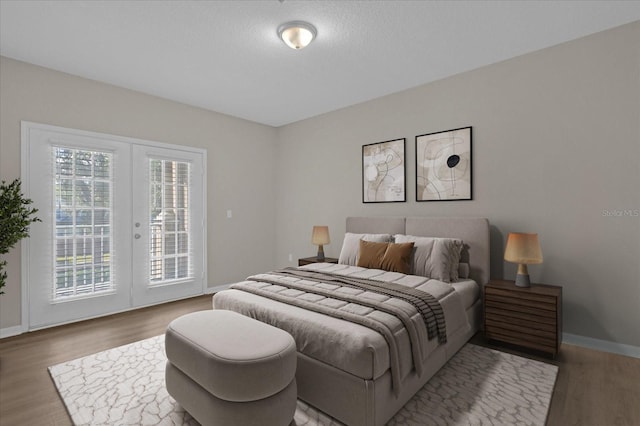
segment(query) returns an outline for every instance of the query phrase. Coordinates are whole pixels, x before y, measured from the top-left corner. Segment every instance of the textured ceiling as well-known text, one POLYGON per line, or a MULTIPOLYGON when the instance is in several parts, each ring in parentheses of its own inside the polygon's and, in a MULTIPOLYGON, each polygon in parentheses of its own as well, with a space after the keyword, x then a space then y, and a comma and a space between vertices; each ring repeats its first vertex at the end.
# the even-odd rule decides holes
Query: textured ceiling
POLYGON ((290 1, 20 1, 0 0, 0 55, 273 126, 279 126, 382 96, 640 19, 640 1, 290 1), (317 27, 317 39, 303 51, 293 51, 277 39, 276 28, 288 20, 305 20, 317 27))

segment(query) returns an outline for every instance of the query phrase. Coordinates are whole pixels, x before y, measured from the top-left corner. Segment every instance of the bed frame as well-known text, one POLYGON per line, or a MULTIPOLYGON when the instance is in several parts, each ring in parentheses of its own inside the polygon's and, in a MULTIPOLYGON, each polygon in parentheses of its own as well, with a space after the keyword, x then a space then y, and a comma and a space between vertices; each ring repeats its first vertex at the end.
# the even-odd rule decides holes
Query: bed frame
MULTIPOLYGON (((481 300, 477 300, 471 307, 467 307, 466 314, 471 327, 461 327, 447 332, 447 343, 436 347, 422 365, 422 374, 419 378, 414 369, 401 379, 401 387, 393 389, 390 369, 375 379, 363 379, 298 351, 296 377, 299 398, 349 426, 372 425, 383 425, 412 398, 415 393, 468 341, 479 328, 482 314, 481 300)), ((490 242, 489 222, 485 218, 411 217, 349 217, 346 221, 346 231, 354 233, 373 233, 402 234, 418 236, 459 238, 466 244, 460 260, 470 264, 470 277, 481 286, 489 282, 490 254, 489 246, 490 242)), ((244 297, 241 290, 225 290, 214 295, 213 300, 214 309, 233 309, 252 318, 257 304, 263 303, 259 297, 246 292, 244 297)))
MULTIPOLYGON (((392 391, 390 370, 375 380, 364 380, 331 366, 299 353, 296 376, 298 388, 298 397, 331 416, 348 425, 384 425, 478 330, 481 322, 481 300, 466 311, 472 328, 470 332, 449 335, 447 344, 438 347, 430 356, 421 378, 412 372, 404 379, 400 394, 396 396, 392 391)), ((392 218, 378 217, 348 217, 346 221, 346 231, 354 233, 376 233, 403 234, 419 236, 458 238, 464 240, 465 246, 461 260, 470 263, 470 277, 482 286, 490 280, 490 240, 489 221, 484 218, 450 217, 396 217, 392 218)))

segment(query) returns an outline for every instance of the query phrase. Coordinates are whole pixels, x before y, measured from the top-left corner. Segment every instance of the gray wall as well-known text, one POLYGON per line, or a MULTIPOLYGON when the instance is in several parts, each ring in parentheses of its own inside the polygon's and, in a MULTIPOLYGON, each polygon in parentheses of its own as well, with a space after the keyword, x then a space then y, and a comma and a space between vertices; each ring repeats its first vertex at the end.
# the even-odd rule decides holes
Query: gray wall
MULTIPOLYGON (((97 82, 65 74, 2 57, 0 63, 0 178, 8 182, 20 176, 20 121, 24 120, 168 143, 188 145, 207 149, 208 237, 208 276, 209 286, 224 284, 273 267, 275 257, 273 251, 275 236, 274 148, 276 131, 270 127, 97 82), (226 209, 233 210, 233 219, 226 219, 226 209)), ((8 256, 8 283, 0 300, 0 329, 17 326, 21 323, 20 251, 17 247, 8 256)))
POLYGON ((539 232, 545 262, 529 268, 533 281, 564 286, 564 332, 640 347, 640 217, 606 217, 603 210, 640 210, 640 22, 635 23, 331 113, 277 129, 277 262, 287 265, 290 252, 295 259, 316 253, 310 241, 312 225, 329 224, 332 243, 324 248, 327 255, 338 257, 344 232, 344 218, 350 215, 438 215, 485 216, 492 222, 492 277, 513 279, 516 266, 502 262, 505 238, 509 231, 539 232), (473 201, 415 202, 415 135, 473 125, 473 201), (361 204, 361 145, 403 137, 407 138, 407 203, 361 204))
MULTIPOLYGON (((8 181, 20 175, 20 119, 172 143, 208 148, 208 270, 210 286, 234 281, 254 272, 291 264, 287 259, 314 255, 316 248, 310 243, 312 225, 329 224, 332 241, 325 249, 327 255, 338 256, 344 232, 344 218, 351 215, 437 215, 486 216, 492 223, 492 277, 514 278, 516 267, 501 260, 508 231, 539 232, 545 263, 529 267, 533 281, 563 285, 565 332, 640 347, 640 282, 640 216, 607 216, 603 211, 640 210, 640 22, 625 26, 287 126, 276 129, 3 58, 0 63, 0 177, 8 181), (473 125, 473 163, 474 201, 415 203, 415 135, 450 129, 473 125), (361 201, 361 145, 403 137, 407 138, 407 203, 364 205, 361 201), (226 220, 226 209, 234 210, 234 219, 226 220)), ((19 249, 9 254, 9 284, 0 300, 0 329, 20 323, 19 249)))

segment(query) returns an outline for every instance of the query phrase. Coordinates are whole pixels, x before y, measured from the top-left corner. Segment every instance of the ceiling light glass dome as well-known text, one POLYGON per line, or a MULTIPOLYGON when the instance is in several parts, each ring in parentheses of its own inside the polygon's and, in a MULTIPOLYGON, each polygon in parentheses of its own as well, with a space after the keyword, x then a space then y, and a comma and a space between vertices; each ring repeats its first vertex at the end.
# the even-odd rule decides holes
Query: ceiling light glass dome
POLYGON ((279 37, 290 47, 297 50, 301 49, 309 45, 316 36, 317 32, 315 27, 307 22, 299 21, 291 21, 293 22, 288 22, 279 26, 278 31, 279 37))

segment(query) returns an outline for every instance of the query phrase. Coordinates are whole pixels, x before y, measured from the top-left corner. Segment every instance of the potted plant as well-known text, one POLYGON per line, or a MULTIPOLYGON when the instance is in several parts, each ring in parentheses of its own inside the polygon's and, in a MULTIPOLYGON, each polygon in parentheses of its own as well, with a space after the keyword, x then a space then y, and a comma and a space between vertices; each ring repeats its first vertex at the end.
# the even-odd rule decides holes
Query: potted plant
MULTIPOLYGON (((20 179, 15 179, 12 183, 8 184, 3 180, 0 185, 0 255, 4 255, 22 239, 29 236, 29 225, 33 222, 37 222, 41 220, 33 215, 39 210, 29 207, 33 200, 23 198, 20 179)), ((5 268, 7 263, 6 260, 0 260, 0 294, 5 294, 2 290, 6 283, 7 274, 5 268)))

